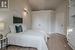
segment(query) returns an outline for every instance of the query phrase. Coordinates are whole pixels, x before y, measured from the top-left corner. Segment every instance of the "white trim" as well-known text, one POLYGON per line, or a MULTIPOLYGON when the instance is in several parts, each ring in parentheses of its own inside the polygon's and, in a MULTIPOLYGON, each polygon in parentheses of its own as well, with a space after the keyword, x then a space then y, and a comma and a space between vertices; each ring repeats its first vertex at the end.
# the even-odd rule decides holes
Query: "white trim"
POLYGON ((73 50, 75 50, 75 48, 69 41, 68 44, 73 50))

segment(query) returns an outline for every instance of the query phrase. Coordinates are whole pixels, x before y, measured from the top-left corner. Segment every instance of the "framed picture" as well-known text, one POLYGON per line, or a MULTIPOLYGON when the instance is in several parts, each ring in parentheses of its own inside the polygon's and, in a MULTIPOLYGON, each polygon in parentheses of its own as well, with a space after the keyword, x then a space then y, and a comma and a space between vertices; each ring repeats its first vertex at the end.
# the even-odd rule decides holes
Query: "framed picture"
POLYGON ((9 4, 8 1, 9 0, 0 0, 0 8, 8 8, 9 5, 7 4, 9 4))

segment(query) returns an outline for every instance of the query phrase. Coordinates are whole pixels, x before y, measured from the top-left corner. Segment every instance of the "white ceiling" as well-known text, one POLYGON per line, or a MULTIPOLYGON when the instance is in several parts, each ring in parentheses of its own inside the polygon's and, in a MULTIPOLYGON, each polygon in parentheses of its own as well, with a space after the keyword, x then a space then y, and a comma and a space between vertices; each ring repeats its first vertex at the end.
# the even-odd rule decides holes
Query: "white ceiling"
POLYGON ((65 0, 30 0, 28 1, 30 5, 32 10, 40 10, 43 9, 41 10, 48 9, 55 9, 59 4, 60 6, 60 2, 61 3, 65 0))

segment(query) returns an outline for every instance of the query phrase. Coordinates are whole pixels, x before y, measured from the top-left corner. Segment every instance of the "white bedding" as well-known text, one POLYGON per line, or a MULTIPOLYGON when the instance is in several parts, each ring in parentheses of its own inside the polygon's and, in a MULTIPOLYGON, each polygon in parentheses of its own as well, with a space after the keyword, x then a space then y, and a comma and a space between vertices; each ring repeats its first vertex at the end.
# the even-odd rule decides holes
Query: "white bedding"
POLYGON ((46 43, 47 41, 47 37, 46 33, 38 31, 30 30, 29 31, 20 33, 12 33, 8 34, 7 38, 8 36, 8 43, 13 45, 17 45, 27 47, 34 47, 38 49, 39 50, 48 50, 46 43))

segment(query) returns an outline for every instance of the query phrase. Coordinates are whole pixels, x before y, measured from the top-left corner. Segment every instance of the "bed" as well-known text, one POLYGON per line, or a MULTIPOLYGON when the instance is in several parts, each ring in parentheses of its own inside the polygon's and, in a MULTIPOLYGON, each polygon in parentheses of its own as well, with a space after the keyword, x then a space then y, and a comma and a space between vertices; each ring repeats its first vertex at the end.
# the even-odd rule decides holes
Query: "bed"
POLYGON ((9 44, 14 45, 16 45, 26 47, 33 47, 38 49, 36 50, 48 50, 47 43, 46 45, 47 40, 47 36, 45 32, 41 31, 31 30, 27 30, 29 31, 18 33, 10 33, 7 35, 8 39, 8 44, 11 45, 9 44))

